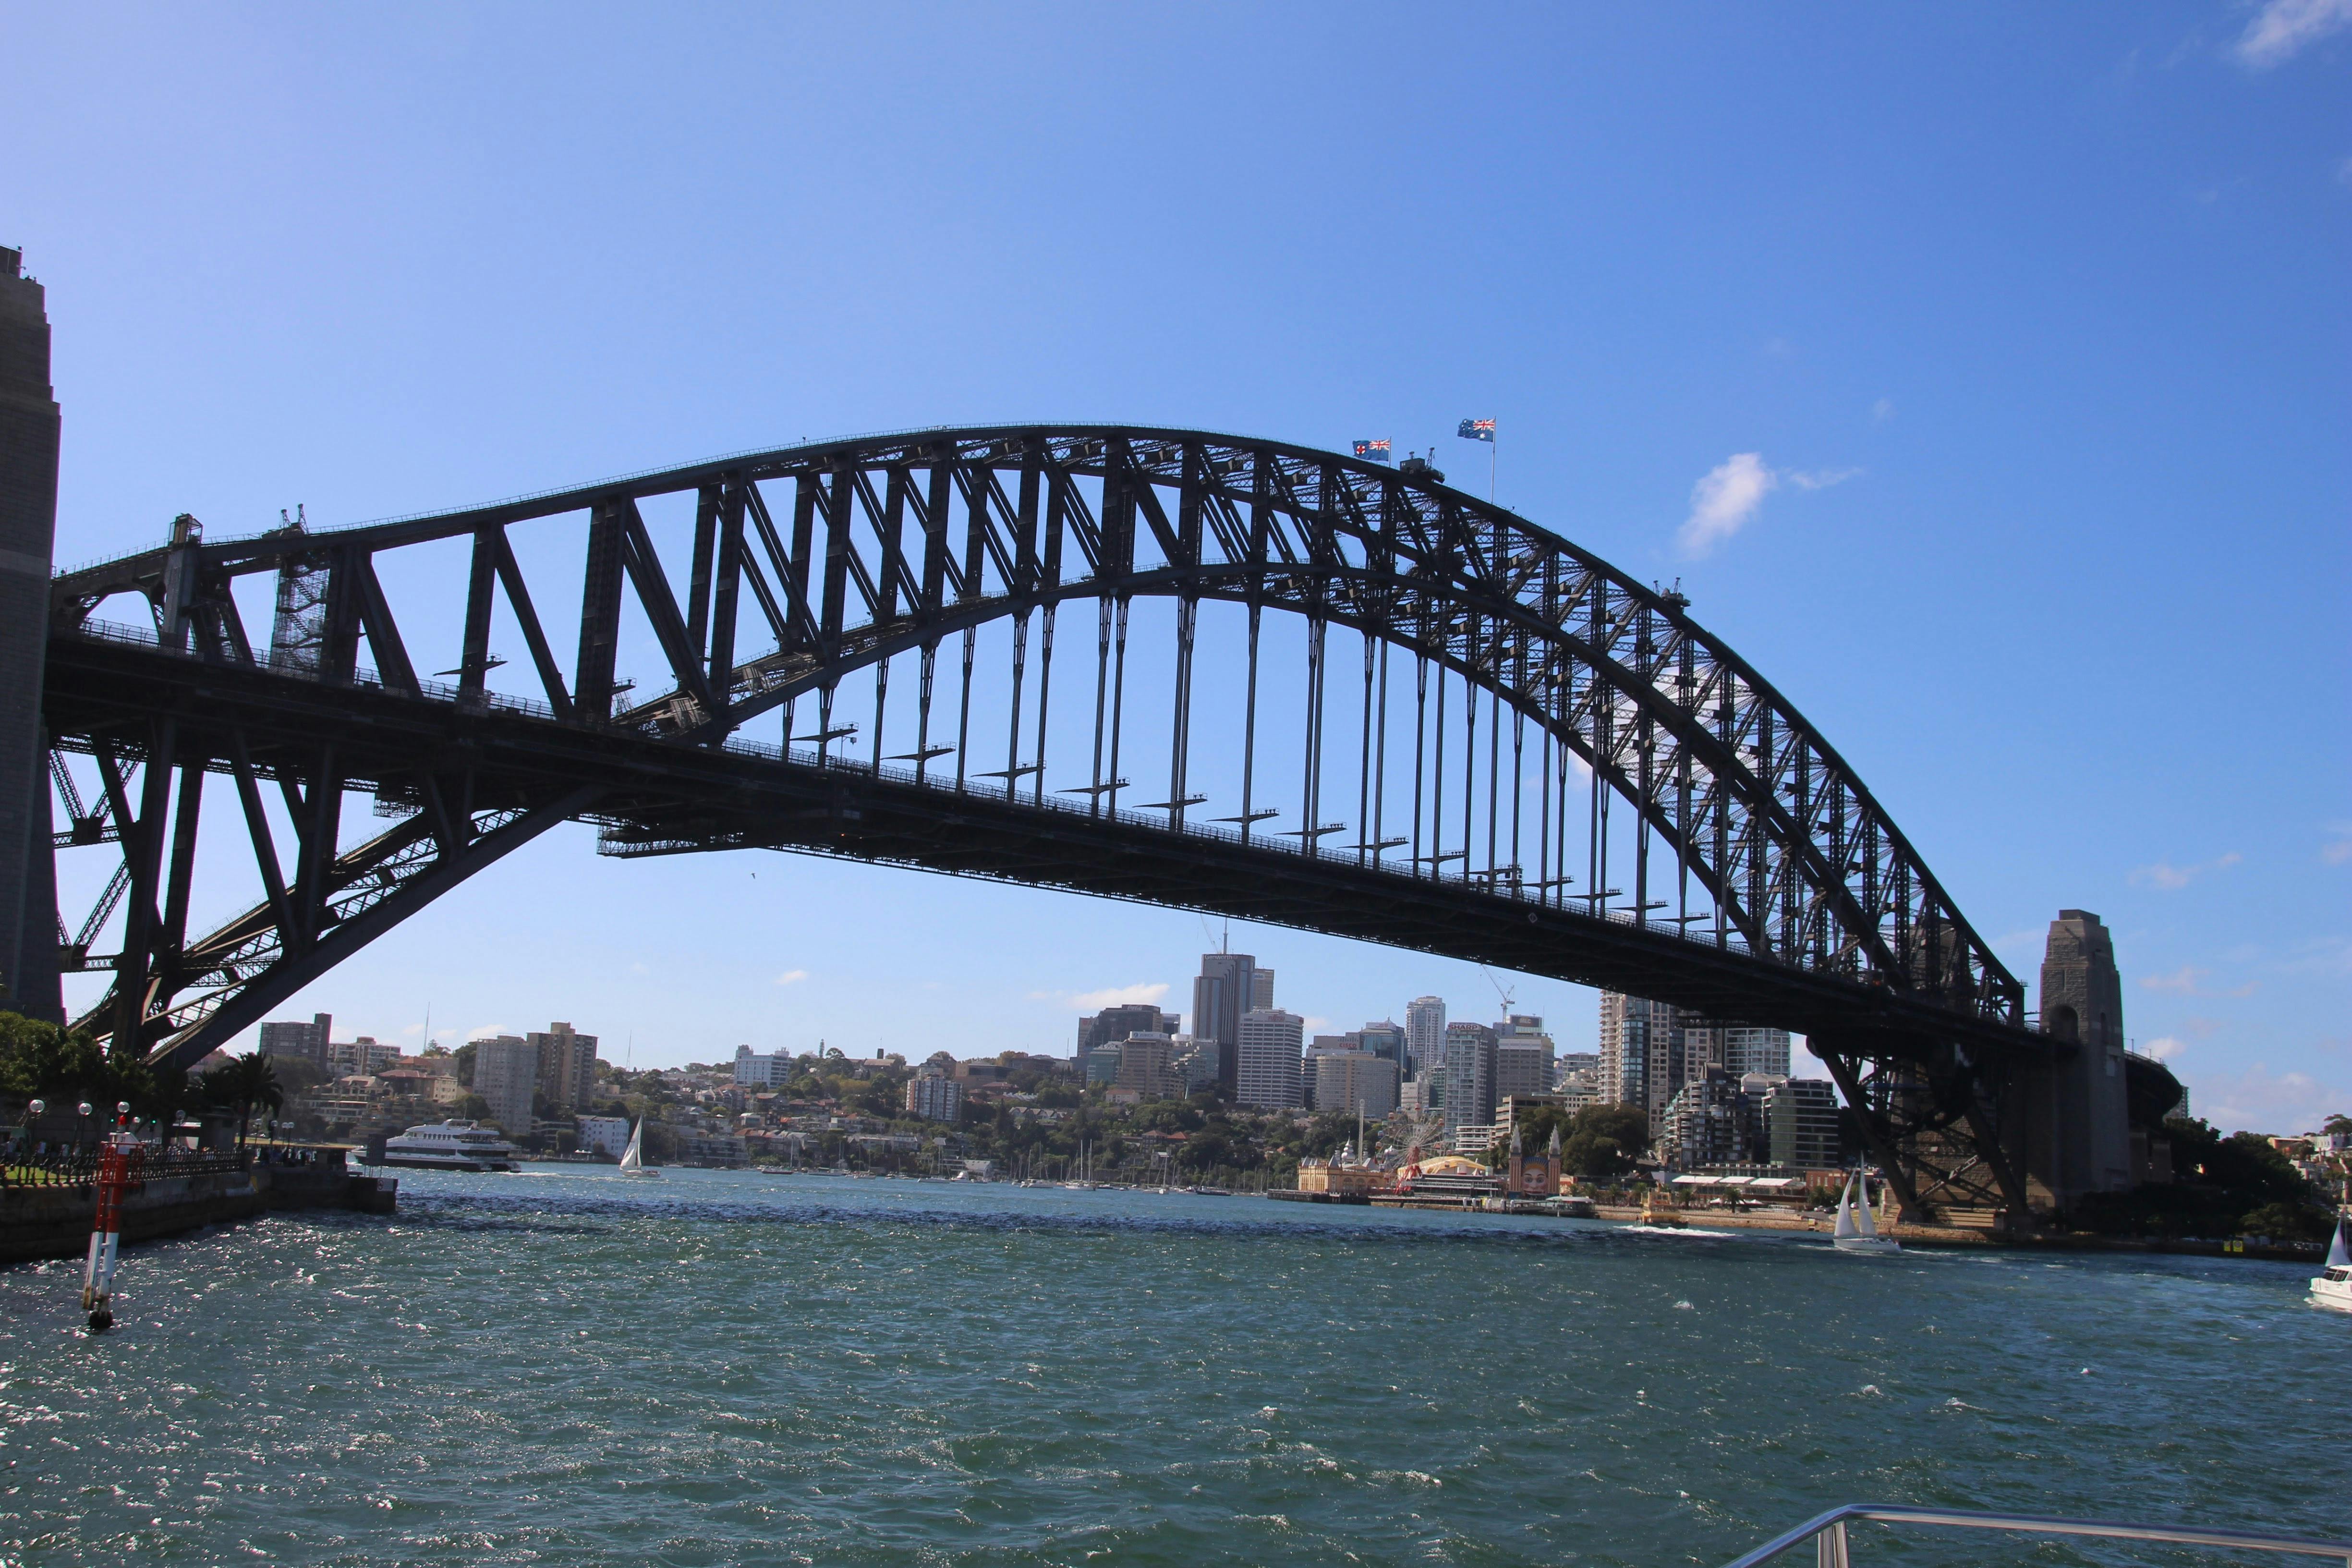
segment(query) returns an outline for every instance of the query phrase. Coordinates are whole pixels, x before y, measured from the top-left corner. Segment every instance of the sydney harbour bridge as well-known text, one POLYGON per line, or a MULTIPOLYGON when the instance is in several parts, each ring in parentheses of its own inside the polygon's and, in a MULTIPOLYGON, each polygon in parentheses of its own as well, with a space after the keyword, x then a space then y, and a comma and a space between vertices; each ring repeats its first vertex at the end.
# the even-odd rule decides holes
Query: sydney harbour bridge
MULTIPOLYGON (((1664 592, 1428 470, 1212 433, 1105 425, 917 430, 793 446, 425 517, 222 538, 183 516, 159 547, 50 577, 40 716, 50 787, 31 809, 43 848, 107 855, 114 867, 91 909, 57 921, 58 968, 111 973, 104 995, 71 1021, 163 1066, 193 1064, 383 933, 560 822, 593 823, 601 853, 621 858, 749 848, 793 851, 1211 911, 1480 962, 1801 1032, 1828 1067, 1907 1208, 2034 1209, 2074 1193, 2084 1048, 2038 1030, 2011 976, 1865 784, 1783 695, 1664 592), (197 889, 231 855, 247 893, 197 889)), ((26 1005, 60 993, 29 956, 10 982, 26 1005)), ((2160 1116, 2169 1077, 2133 1088, 2160 1116)))

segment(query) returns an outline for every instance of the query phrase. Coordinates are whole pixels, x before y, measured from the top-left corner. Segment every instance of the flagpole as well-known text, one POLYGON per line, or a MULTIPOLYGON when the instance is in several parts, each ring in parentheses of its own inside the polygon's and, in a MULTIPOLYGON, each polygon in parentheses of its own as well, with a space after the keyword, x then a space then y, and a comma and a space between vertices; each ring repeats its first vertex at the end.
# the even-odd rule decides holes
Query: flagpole
POLYGON ((1490 505, 1496 504, 1496 472, 1498 451, 1498 439, 1490 439, 1490 505))

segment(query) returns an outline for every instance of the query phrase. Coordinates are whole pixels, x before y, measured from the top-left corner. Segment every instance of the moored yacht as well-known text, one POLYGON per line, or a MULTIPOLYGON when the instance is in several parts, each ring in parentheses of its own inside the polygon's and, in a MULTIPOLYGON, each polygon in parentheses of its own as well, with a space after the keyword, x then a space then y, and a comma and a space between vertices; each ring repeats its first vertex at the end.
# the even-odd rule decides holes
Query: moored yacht
POLYGON ((516 1171, 516 1149, 493 1127, 485 1127, 477 1121, 450 1120, 438 1123, 414 1126, 385 1142, 382 1164, 406 1168, 508 1172, 516 1171))

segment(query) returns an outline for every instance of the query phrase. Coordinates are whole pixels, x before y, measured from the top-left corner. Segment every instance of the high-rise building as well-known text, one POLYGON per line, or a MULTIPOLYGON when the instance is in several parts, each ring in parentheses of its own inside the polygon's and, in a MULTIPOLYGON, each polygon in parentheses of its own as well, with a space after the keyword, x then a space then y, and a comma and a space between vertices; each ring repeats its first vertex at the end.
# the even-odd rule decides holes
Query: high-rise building
POLYGON ((1116 1085, 1122 1058, 1122 1049, 1118 1044, 1096 1046, 1087 1055, 1082 1063, 1085 1082, 1088 1087, 1116 1085))
POLYGON ((1367 1022, 1358 1033, 1362 1047, 1396 1063, 1401 1081, 1409 1068, 1409 1054, 1405 1028, 1391 1020, 1377 1023, 1367 1022))
POLYGON ((1314 1108, 1318 1111, 1360 1114, 1369 1121, 1381 1121, 1397 1108, 1399 1082, 1395 1062, 1386 1058, 1360 1049, 1323 1052, 1311 1058, 1314 1071, 1314 1108))
POLYGON ((1099 1045, 1116 1045, 1136 1032, 1174 1035, 1181 1026, 1181 1015, 1164 1012, 1150 1003, 1109 1006, 1097 1014, 1081 1017, 1078 1026, 1076 1057, 1082 1063, 1087 1053, 1099 1045))
POLYGON ((350 1042, 328 1042, 321 1065, 333 1076, 373 1075, 390 1068, 402 1056, 398 1047, 379 1042, 372 1037, 362 1036, 350 1042))
POLYGON ((1242 1016, 1254 1009, 1255 960, 1252 955, 1223 952, 1202 955, 1202 969, 1193 987, 1192 1032, 1195 1040, 1220 1044, 1220 1086, 1229 1097, 1238 1097, 1238 1047, 1242 1016))
POLYGON ((596 1079, 595 1068, 598 1058, 598 1037, 576 1033, 569 1022, 551 1022, 547 1031, 532 1033, 528 1037, 537 1053, 538 1094, 549 1101, 555 1114, 565 1114, 593 1100, 596 1079))
POLYGON ((1496 1103, 1496 1037, 1493 1029, 1472 1022, 1459 1021, 1446 1025, 1442 1047, 1444 1079, 1444 1117, 1446 1131, 1451 1135, 1466 1127, 1492 1125, 1496 1103))
POLYGON ((923 1120, 952 1123, 960 1120, 964 1090, 963 1083, 927 1064, 906 1086, 904 1107, 908 1113, 923 1120))
POLYGON ((1174 1063, 1183 1080, 1184 1091, 1188 1095, 1216 1087, 1219 1081, 1220 1057, 1223 1048, 1214 1041, 1199 1041, 1192 1037, 1180 1035, 1171 1037, 1174 1063))
POLYGON ((1278 1009, 1254 1009, 1241 1015, 1237 1027, 1239 1041, 1235 1054, 1235 1100, 1244 1105, 1270 1110, 1297 1109, 1302 1103, 1302 1051, 1304 1018, 1278 1009))
POLYGON ((1658 1153, 1674 1168, 1687 1171, 1711 1166, 1751 1164, 1762 1154, 1760 1104, 1744 1089, 1741 1081, 1718 1067, 1709 1067, 1687 1079, 1655 1121, 1658 1129, 1654 1142, 1658 1153))
POLYGON ((625 1152, 631 1132, 631 1122, 625 1117, 582 1115, 574 1118, 577 1146, 583 1151, 604 1153, 617 1158, 625 1152))
POLYGON ((1166 1033, 1136 1031, 1129 1035, 1114 1047, 1120 1053, 1114 1080, 1117 1087, 1134 1089, 1145 1100, 1179 1099, 1186 1092, 1183 1076, 1175 1067, 1172 1037, 1166 1033))
POLYGON ((1708 1067, 1720 1067, 1736 1078, 1757 1073, 1785 1077, 1790 1071, 1791 1038, 1788 1031, 1729 1020, 1685 1015, 1682 1019, 1685 1046, 1685 1076, 1694 1076, 1708 1067))
POLYGON ((1446 1024, 1446 1003, 1433 994, 1414 998, 1408 1005, 1405 1027, 1409 1059, 1406 1065, 1409 1075, 1417 1075, 1429 1066, 1437 1062, 1442 1052, 1446 1024))
POLYGON ((284 1021, 263 1023, 259 1032, 259 1051, 265 1056, 296 1058, 324 1066, 331 1036, 331 1015, 316 1015, 309 1023, 284 1021))
POLYGON ((473 1091, 488 1103, 493 1121, 511 1136, 529 1135, 533 1126, 533 1102, 537 1089, 538 1051, 529 1039, 513 1036, 499 1036, 476 1042, 473 1091))
POLYGON ((780 1047, 766 1055, 756 1054, 749 1045, 740 1045, 734 1058, 732 1080, 736 1085, 764 1089, 780 1089, 788 1083, 793 1074, 793 1059, 787 1047, 780 1047))
POLYGON ((1511 1015, 1496 1026, 1496 1092, 1497 1100, 1514 1096, 1528 1097, 1550 1092, 1553 1083, 1553 1041, 1542 1029, 1542 1019, 1537 1016, 1511 1015))
POLYGON ((1718 1043, 1713 1035, 1702 1035, 1700 1058, 1693 1061, 1687 1029, 1702 1021, 1671 1005, 1612 992, 1603 992, 1601 1004, 1600 1087, 1605 1102, 1638 1107, 1650 1113, 1654 1138, 1660 1131, 1664 1113, 1686 1079, 1713 1064, 1705 1058, 1718 1043))
POLYGON ((1839 1101, 1834 1085, 1825 1080, 1783 1079, 1769 1087, 1764 1100, 1770 1163, 1776 1165, 1811 1170, 1835 1169, 1841 1163, 1839 1101))
POLYGON ((1270 1010, 1274 1008, 1275 973, 1271 968, 1254 967, 1251 981, 1251 1010, 1270 1010))

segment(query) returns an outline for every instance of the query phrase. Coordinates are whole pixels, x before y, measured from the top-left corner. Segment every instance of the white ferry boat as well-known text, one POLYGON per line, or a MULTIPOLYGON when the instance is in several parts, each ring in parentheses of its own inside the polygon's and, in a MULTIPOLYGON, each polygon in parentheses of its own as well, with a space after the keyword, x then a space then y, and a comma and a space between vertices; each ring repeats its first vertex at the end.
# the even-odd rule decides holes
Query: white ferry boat
POLYGON ((485 1127, 476 1121, 450 1120, 440 1123, 418 1125, 386 1142, 382 1163, 388 1166, 477 1172, 512 1172, 517 1170, 516 1151, 495 1128, 485 1127))

